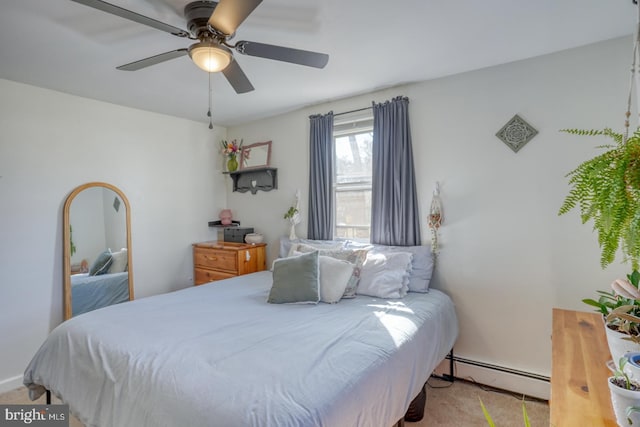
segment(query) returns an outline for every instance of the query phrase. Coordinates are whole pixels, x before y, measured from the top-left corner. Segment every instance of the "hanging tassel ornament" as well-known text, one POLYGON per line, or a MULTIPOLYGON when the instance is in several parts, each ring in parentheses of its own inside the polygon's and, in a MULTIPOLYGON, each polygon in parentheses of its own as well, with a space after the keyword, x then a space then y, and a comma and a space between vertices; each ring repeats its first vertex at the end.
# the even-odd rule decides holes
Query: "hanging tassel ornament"
POLYGON ((431 233, 431 251, 436 257, 438 253, 438 230, 442 223, 443 215, 442 203, 440 197, 439 183, 437 182, 434 190, 428 217, 428 223, 431 233))

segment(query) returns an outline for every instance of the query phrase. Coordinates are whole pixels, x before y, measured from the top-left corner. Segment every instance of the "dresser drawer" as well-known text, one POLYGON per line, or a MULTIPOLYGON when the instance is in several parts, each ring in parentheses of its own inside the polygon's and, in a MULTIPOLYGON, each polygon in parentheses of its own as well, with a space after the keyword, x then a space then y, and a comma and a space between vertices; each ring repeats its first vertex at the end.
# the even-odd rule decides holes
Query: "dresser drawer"
POLYGON ((194 283, 195 285, 199 285, 217 280, 221 280, 237 276, 233 273, 228 273, 212 270, 208 270, 199 268, 195 268, 194 283))
POLYGON ((194 285, 199 285, 213 281, 225 279, 264 270, 266 269, 266 244, 262 243, 253 245, 241 243, 229 242, 203 242, 193 244, 193 254, 194 274, 193 279, 194 285))
POLYGON ((238 270, 237 263, 237 253, 235 252, 220 250, 195 248, 194 253, 194 264, 197 266, 219 270, 225 270, 236 274, 238 270))

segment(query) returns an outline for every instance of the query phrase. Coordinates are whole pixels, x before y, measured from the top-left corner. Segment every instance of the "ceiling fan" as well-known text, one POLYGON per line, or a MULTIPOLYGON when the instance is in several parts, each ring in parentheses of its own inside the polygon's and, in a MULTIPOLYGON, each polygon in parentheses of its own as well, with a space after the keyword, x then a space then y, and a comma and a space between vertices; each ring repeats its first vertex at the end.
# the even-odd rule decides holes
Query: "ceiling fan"
POLYGON ((199 41, 188 47, 166 52, 117 67, 118 70, 134 71, 182 56, 189 55, 196 65, 207 72, 221 71, 237 93, 245 93, 255 89, 236 61, 233 56, 232 49, 241 54, 286 62, 318 68, 324 68, 330 57, 326 54, 249 41, 239 41, 234 44, 230 42, 239 26, 263 0, 224 0, 214 1, 202 0, 191 2, 185 6, 184 11, 188 31, 170 25, 100 0, 71 0, 73 1, 180 37, 199 41))

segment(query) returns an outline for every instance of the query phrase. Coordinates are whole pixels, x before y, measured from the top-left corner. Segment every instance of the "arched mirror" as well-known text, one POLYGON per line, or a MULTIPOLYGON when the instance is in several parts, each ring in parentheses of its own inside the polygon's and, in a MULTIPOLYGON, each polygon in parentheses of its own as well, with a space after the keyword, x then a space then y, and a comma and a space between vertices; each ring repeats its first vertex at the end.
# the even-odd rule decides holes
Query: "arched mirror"
POLYGON ((130 219, 130 206, 128 200, 122 191, 110 184, 99 182, 94 182, 82 185, 73 190, 65 202, 63 214, 63 233, 64 247, 63 251, 64 291, 64 319, 110 305, 134 299, 132 265, 130 219))

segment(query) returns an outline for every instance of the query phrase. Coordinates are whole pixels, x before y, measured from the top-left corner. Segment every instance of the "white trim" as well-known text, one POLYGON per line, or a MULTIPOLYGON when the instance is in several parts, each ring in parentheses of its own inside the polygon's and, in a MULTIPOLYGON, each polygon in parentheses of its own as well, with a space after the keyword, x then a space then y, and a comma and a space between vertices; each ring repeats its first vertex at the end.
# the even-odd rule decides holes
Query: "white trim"
MULTIPOLYGON (((549 400, 550 396, 550 383, 546 381, 525 377, 518 375, 477 366, 454 362, 454 376, 457 378, 468 380, 489 386, 522 394, 540 399, 549 400)), ((449 374, 449 360, 444 360, 436 369, 434 373, 438 375, 449 374)))
POLYGON ((11 391, 20 387, 23 386, 23 377, 22 375, 18 375, 18 376, 10 378, 0 381, 0 393, 4 393, 10 391, 11 391))

